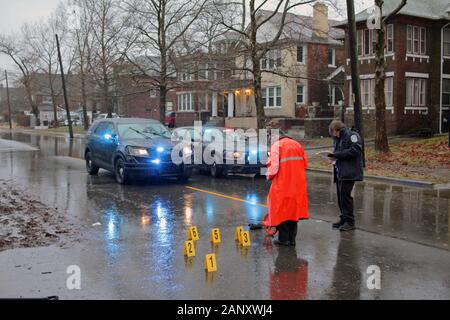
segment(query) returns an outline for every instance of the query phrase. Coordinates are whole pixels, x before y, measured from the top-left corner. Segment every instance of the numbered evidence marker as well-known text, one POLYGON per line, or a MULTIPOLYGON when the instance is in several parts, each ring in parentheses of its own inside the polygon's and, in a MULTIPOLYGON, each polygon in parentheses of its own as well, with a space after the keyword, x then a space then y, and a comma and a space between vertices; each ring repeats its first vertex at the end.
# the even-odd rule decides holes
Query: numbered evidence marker
POLYGON ((212 230, 210 239, 213 244, 216 244, 221 243, 221 239, 220 230, 217 228, 213 229, 212 230))
POLYGON ((244 228, 241 226, 239 227, 237 227, 235 233, 235 241, 239 241, 237 242, 242 243, 242 233, 244 232, 244 228))
POLYGON ((205 268, 208 273, 211 272, 216 272, 217 270, 216 258, 215 254, 209 254, 205 256, 205 268))
POLYGON ((241 236, 242 238, 242 243, 241 241, 242 246, 247 247, 249 247, 251 243, 250 242, 250 238, 249 231, 245 231, 247 232, 242 232, 241 236))
POLYGON ((189 228, 188 233, 188 240, 197 241, 199 240, 199 236, 198 232, 197 227, 194 226, 194 227, 189 228))
POLYGON ((194 241, 192 240, 188 241, 186 241, 184 245, 184 255, 188 257, 195 257, 196 254, 194 241))

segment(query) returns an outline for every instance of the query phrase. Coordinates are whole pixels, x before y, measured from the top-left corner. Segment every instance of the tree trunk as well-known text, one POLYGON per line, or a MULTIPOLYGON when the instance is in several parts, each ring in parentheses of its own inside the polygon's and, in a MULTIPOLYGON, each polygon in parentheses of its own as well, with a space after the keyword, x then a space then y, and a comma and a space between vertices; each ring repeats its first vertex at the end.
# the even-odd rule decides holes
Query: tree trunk
POLYGON ((86 85, 86 81, 84 72, 84 68, 85 67, 81 66, 80 74, 81 78, 81 91, 82 97, 83 111, 84 129, 87 130, 89 129, 89 119, 87 113, 87 102, 86 85))
POLYGON ((25 76, 24 78, 24 82, 23 83, 25 87, 27 98, 28 101, 32 110, 32 112, 36 118, 36 125, 38 126, 40 125, 39 112, 39 111, 35 103, 33 102, 31 85, 30 81, 29 76, 25 76))
POLYGON ((161 84, 159 88, 160 94, 160 119, 161 123, 165 124, 166 105, 167 87, 165 84, 161 84))
MULTIPOLYGON (((266 120, 265 115, 264 104, 262 98, 262 78, 261 71, 259 67, 255 67, 257 68, 254 68, 254 79, 253 83, 256 109, 257 113, 257 129, 264 129, 266 126, 266 120)), ((258 63, 259 65, 259 60, 258 63)))
MULTIPOLYGON (((385 49, 385 23, 381 23, 381 28, 377 30, 377 38, 375 65, 375 94, 376 118, 375 151, 387 153, 390 151, 388 142, 386 124, 386 112, 385 89, 385 59, 384 55, 385 49)), ((376 0, 375 2, 378 7, 382 9, 383 4, 383 0, 376 0)))
MULTIPOLYGON (((57 128, 58 126, 58 122, 56 97, 53 85, 51 70, 51 68, 50 66, 48 76, 50 91, 52 100, 54 117, 54 127, 57 128)), ((51 67, 51 64, 50 65, 51 67)))

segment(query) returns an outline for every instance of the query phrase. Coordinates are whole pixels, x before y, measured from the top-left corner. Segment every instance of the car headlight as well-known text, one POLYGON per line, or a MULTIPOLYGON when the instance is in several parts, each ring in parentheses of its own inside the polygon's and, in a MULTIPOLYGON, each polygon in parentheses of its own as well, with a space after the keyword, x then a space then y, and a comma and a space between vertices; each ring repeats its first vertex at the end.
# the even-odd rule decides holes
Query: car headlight
POLYGON ((133 156, 144 157, 148 157, 149 155, 149 153, 147 149, 146 148, 134 147, 127 147, 127 150, 129 154, 133 156))

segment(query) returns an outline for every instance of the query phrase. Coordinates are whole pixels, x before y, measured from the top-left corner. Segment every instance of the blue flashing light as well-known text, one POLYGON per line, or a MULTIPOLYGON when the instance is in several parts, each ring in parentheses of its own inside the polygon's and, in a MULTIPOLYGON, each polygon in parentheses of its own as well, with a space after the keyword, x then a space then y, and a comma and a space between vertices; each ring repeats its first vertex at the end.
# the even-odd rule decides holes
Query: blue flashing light
POLYGON ((158 153, 163 153, 165 151, 164 147, 158 147, 157 150, 158 153))
POLYGON ((162 162, 161 161, 160 159, 155 159, 150 162, 152 163, 158 165, 162 162))
POLYGON ((106 134, 103 136, 105 140, 110 140, 112 137, 112 135, 107 133, 108 134, 106 134))

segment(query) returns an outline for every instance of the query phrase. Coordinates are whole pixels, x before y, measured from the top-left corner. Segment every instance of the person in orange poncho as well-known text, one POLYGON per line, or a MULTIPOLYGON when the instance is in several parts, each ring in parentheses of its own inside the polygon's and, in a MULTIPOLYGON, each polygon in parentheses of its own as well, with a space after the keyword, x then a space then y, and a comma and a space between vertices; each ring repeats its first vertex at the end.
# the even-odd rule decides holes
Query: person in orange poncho
POLYGON ((281 134, 279 139, 272 144, 267 166, 267 178, 272 181, 268 199, 269 212, 268 215, 268 224, 272 227, 277 227, 278 234, 278 240, 274 240, 274 244, 285 246, 296 246, 297 225, 299 220, 304 220, 309 218, 308 211, 308 202, 306 178, 306 171, 308 164, 307 157, 301 144, 289 137, 281 134))

